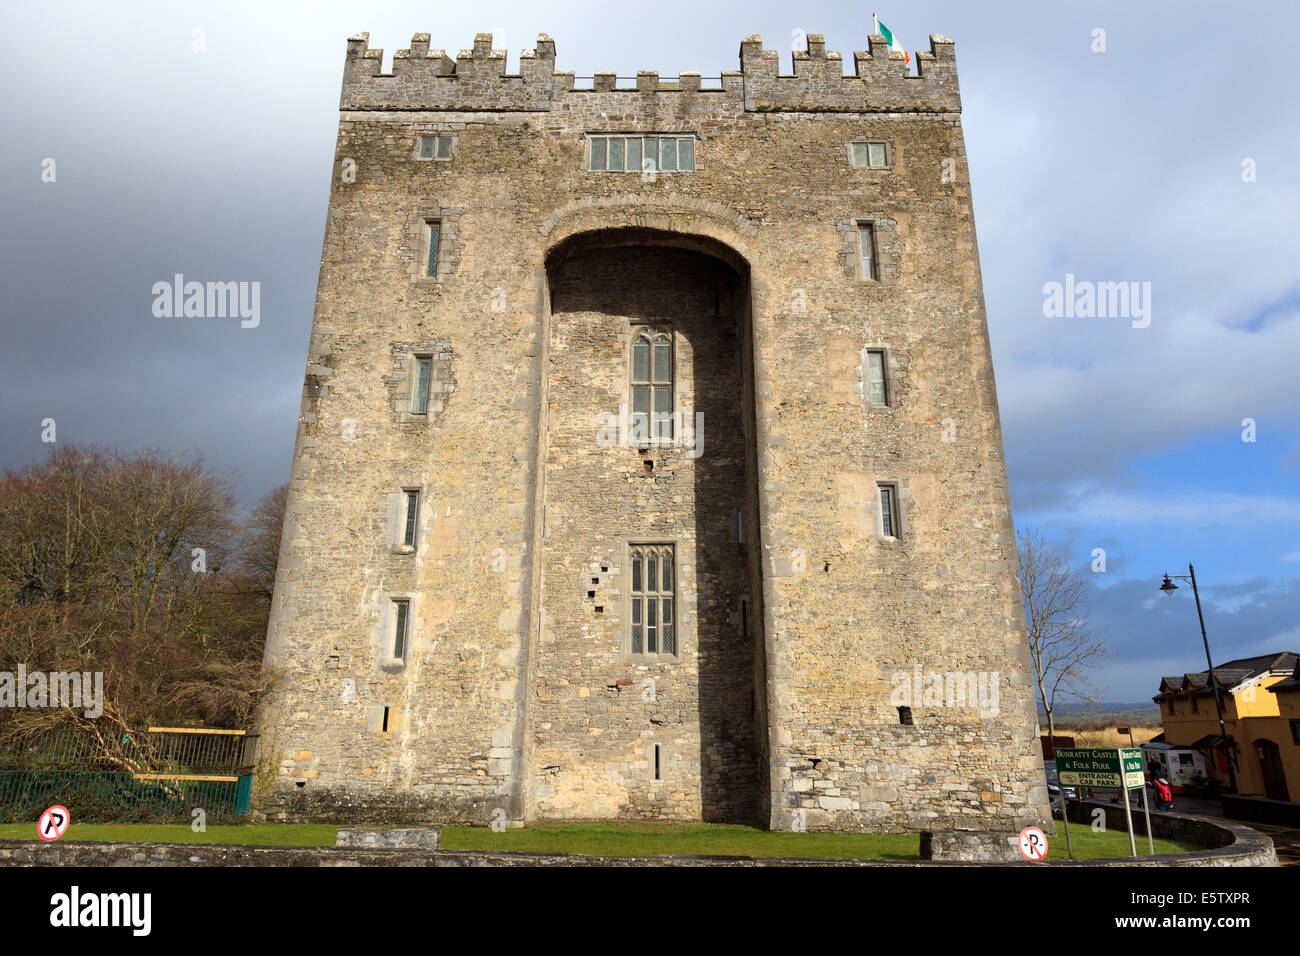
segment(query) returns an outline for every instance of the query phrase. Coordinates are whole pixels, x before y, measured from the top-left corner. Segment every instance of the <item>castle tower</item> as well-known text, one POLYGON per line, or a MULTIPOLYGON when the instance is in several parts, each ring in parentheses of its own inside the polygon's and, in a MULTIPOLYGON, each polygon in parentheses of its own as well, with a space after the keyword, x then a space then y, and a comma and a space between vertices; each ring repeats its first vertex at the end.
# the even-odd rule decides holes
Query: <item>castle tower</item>
POLYGON ((846 77, 840 57, 813 34, 787 76, 757 36, 741 43, 740 68, 717 77, 556 73, 554 42, 542 35, 512 76, 486 34, 453 59, 418 33, 385 74, 364 33, 348 41, 324 251, 265 662, 278 680, 262 711, 262 756, 279 774, 262 807, 279 819, 466 821, 607 818, 758 821, 777 829, 1013 833, 1030 822, 1049 826, 951 40, 934 35, 915 76, 877 35, 846 77))

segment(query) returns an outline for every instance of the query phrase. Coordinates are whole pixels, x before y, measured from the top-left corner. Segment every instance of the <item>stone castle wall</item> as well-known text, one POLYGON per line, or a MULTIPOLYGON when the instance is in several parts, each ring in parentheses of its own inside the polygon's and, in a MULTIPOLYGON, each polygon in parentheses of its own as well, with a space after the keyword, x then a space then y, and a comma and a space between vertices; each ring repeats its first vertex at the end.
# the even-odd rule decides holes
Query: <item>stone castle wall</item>
POLYGON ((690 73, 671 81, 641 72, 634 90, 601 73, 587 90, 554 68, 554 43, 543 37, 512 78, 486 35, 452 61, 419 34, 386 76, 363 35, 349 41, 320 282, 266 660, 282 679, 263 709, 262 755, 279 773, 263 807, 284 818, 474 821, 615 816, 759 820, 775 828, 874 830, 1016 829, 1048 817, 951 42, 934 36, 916 77, 874 36, 851 77, 815 35, 788 77, 755 37, 741 45, 741 66, 711 91, 690 73), (638 449, 599 445, 597 416, 627 394, 627 340, 648 312, 676 324, 678 401, 705 414, 704 455, 657 449, 649 473, 638 449), (673 661, 642 662, 624 654, 629 541, 673 541, 678 549, 680 650, 673 661), (695 171, 647 175, 585 171, 586 136, 602 132, 694 134, 695 171), (944 699, 943 675, 980 674, 997 687, 996 713, 944 699), (403 662, 384 659, 394 597, 411 601, 412 642, 403 662), (427 417, 409 414, 413 355, 433 356, 435 389, 427 417), (872 405, 863 379, 867 349, 885 349, 890 404, 872 405), (877 483, 896 484, 904 522, 897 538, 880 534, 877 483), (417 548, 399 548, 402 491, 422 490, 417 548), (916 694, 910 724, 900 723, 897 674, 919 670, 936 695, 916 694), (887 144, 886 169, 852 168, 847 149, 857 139, 887 144), (450 161, 417 160, 417 136, 437 132, 455 137, 450 161), (858 222, 875 223, 877 278, 861 277, 858 222), (437 275, 423 276, 424 222, 442 227, 437 275), (748 534, 733 538, 737 510, 748 534))

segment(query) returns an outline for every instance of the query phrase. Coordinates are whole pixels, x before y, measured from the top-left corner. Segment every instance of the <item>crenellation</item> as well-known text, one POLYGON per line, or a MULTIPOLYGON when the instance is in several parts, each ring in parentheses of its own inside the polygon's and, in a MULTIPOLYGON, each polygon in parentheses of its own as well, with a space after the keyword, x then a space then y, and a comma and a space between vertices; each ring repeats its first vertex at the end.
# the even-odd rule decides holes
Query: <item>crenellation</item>
POLYGON ((791 75, 780 74, 780 52, 764 48, 760 35, 750 35, 740 43, 740 71, 721 71, 719 89, 703 89, 700 72, 682 72, 676 80, 660 79, 658 71, 638 70, 634 87, 620 87, 615 71, 596 71, 590 88, 576 88, 574 72, 555 71, 556 47, 549 35, 539 34, 534 49, 521 51, 519 74, 506 74, 506 51, 491 48, 492 34, 477 34, 472 48, 459 50, 454 60, 443 50, 429 49, 430 34, 415 33, 408 49, 395 52, 392 73, 381 73, 382 50, 368 48, 369 34, 361 32, 348 40, 341 105, 344 110, 387 109, 432 110, 549 111, 563 107, 565 93, 581 92, 614 94, 627 91, 649 94, 716 92, 745 95, 733 108, 736 112, 857 112, 922 110, 932 112, 960 112, 960 107, 952 40, 932 34, 930 52, 917 52, 918 75, 910 75, 900 53, 891 51, 881 35, 869 36, 869 50, 855 52, 855 74, 844 76, 841 53, 827 49, 823 35, 808 34, 804 50, 793 52, 791 75))

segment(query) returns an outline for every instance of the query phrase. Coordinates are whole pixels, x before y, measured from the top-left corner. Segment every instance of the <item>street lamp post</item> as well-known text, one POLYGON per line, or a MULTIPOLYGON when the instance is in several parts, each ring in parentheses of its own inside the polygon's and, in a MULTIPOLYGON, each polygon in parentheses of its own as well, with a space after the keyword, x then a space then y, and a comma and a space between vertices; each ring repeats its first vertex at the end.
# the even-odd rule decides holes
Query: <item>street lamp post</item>
POLYGON ((1221 697, 1218 683, 1214 673, 1202 609, 1193 566, 1189 563, 1189 576, 1165 574, 1159 590, 1170 596, 1179 587, 1171 581, 1171 577, 1191 581, 1207 660, 1207 675, 1213 690, 1220 733, 1226 755, 1230 791, 1236 792, 1237 788, 1234 763, 1233 742, 1227 735, 1224 721, 1221 697))

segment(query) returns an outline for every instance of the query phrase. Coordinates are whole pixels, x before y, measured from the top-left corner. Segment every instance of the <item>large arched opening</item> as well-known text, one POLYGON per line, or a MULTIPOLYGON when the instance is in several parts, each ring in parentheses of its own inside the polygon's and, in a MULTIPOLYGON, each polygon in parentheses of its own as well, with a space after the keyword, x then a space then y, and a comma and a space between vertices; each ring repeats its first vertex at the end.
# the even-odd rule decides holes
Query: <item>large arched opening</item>
POLYGON ((735 249, 713 238, 652 228, 624 227, 580 231, 556 243, 547 254, 541 349, 545 402, 539 463, 543 523, 537 546, 538 631, 531 671, 536 694, 530 705, 534 815, 541 818, 627 817, 746 822, 765 816, 767 723, 749 262, 735 249))

